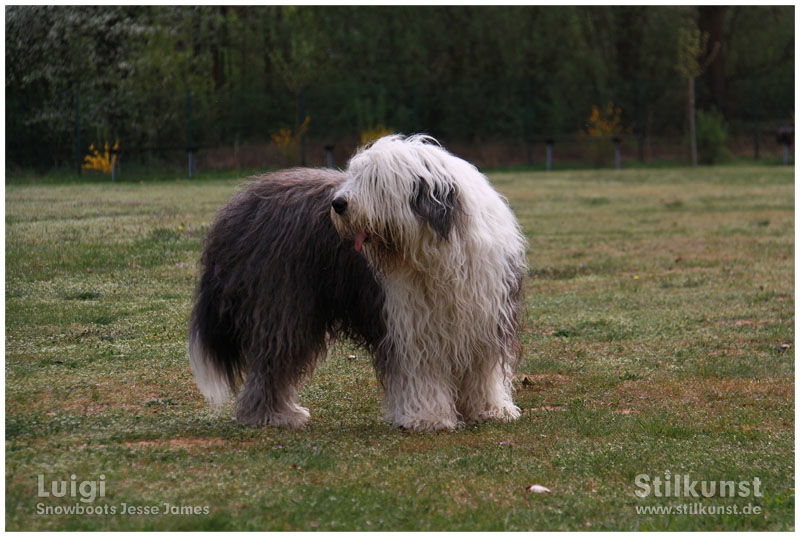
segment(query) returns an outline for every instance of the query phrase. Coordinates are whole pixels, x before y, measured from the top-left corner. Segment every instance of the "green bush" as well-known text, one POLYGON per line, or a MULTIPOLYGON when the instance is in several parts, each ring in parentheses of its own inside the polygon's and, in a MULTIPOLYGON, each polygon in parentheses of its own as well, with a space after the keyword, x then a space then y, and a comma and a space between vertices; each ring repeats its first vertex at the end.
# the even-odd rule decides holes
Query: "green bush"
POLYGON ((713 110, 707 112, 701 111, 697 111, 696 118, 696 132, 698 152, 698 161, 704 164, 714 164, 729 158, 730 153, 726 145, 728 135, 727 130, 727 126, 721 113, 713 110))

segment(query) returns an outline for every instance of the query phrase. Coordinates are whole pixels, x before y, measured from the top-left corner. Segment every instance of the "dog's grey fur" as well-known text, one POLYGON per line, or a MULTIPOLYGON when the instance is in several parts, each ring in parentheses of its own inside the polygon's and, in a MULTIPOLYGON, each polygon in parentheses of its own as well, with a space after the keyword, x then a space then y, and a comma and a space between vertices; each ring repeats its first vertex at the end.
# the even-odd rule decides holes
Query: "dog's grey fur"
POLYGON ((379 345, 386 331, 382 318, 383 293, 363 256, 355 252, 351 244, 340 240, 329 216, 333 193, 345 179, 341 172, 317 169, 294 169, 261 176, 232 199, 218 214, 206 238, 192 316, 190 340, 192 363, 201 388, 213 402, 220 403, 244 381, 237 399, 237 420, 250 424, 300 426, 309 416, 297 403, 296 389, 326 353, 329 336, 346 335, 376 356, 376 365, 387 363, 379 345), (227 386, 218 385, 221 378, 227 386))

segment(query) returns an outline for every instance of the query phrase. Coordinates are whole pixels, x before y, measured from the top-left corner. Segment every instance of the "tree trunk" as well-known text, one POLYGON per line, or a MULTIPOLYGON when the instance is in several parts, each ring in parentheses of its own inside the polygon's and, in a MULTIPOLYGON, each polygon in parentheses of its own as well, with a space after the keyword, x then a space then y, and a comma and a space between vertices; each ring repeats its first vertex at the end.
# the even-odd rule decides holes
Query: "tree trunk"
MULTIPOLYGON (((723 42, 724 36, 724 23, 727 6, 700 6, 699 11, 699 17, 698 26, 701 32, 708 34, 709 38, 706 55, 714 55, 708 65, 708 70, 704 78, 708 84, 713 102, 717 109, 723 113, 727 112, 726 104, 724 63, 725 59, 723 42)), ((707 57, 701 60, 707 62, 707 57)))
POLYGON ((227 9, 226 5, 219 7, 219 15, 220 27, 216 28, 219 33, 219 39, 215 35, 212 41, 211 52, 213 65, 212 68, 215 90, 221 90, 226 84, 225 58, 224 53, 228 46, 227 9))
POLYGON ((270 31, 271 25, 270 27, 273 6, 263 8, 263 50, 264 72, 265 88, 268 92, 272 86, 272 70, 269 52, 270 52, 272 43, 270 31))

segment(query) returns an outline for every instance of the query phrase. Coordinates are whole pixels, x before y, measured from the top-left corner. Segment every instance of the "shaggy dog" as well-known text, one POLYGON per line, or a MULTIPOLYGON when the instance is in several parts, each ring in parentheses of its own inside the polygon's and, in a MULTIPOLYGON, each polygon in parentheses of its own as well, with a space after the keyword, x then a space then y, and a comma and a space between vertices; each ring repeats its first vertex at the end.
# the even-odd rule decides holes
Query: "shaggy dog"
POLYGON ((345 172, 316 169, 293 169, 259 177, 221 209, 206 239, 190 328, 190 357, 198 386, 212 405, 220 405, 242 384, 237 399, 237 419, 248 424, 301 426, 310 415, 298 402, 298 387, 325 355, 330 341, 345 335, 371 352, 378 378, 385 389, 385 419, 401 427, 416 430, 452 429, 464 422, 518 418, 520 411, 513 403, 511 379, 517 360, 521 284, 526 269, 525 240, 507 203, 474 166, 450 154, 429 137, 391 135, 363 148, 351 159, 345 172))

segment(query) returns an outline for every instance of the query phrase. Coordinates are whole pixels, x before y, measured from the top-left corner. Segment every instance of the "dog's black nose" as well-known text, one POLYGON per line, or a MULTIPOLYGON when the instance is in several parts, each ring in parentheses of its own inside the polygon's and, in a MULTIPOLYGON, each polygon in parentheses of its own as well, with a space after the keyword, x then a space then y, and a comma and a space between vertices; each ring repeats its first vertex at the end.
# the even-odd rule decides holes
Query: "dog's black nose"
POLYGON ((344 213, 347 208, 347 200, 343 197, 336 197, 332 202, 332 207, 335 212, 340 215, 344 213))

